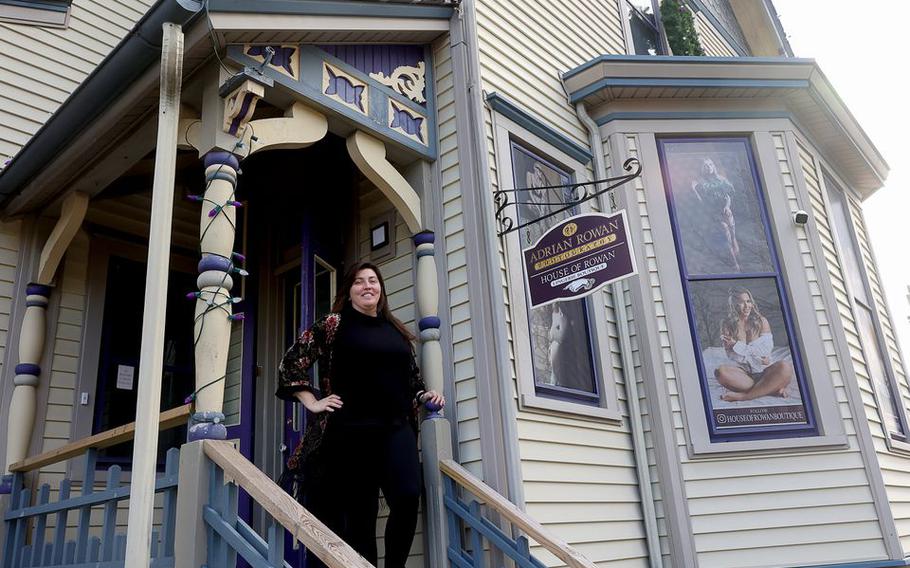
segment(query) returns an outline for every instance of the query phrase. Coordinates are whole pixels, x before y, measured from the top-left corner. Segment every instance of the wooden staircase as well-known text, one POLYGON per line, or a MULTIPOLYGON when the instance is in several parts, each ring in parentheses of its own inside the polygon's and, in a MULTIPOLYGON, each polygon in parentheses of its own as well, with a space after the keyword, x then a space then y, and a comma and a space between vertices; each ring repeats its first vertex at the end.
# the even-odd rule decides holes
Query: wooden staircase
MULTIPOLYGON (((201 440, 169 451, 165 470, 156 482, 156 492, 161 495, 161 520, 153 534, 150 563, 125 558, 126 531, 117 532, 118 503, 129 499, 129 487, 122 482, 120 466, 109 467, 104 488, 96 491, 96 464, 98 450, 131 440, 135 425, 131 424, 81 440, 13 465, 14 489, 4 515, 3 547, 0 568, 53 568, 65 566, 112 568, 149 565, 153 568, 234 568, 240 558, 254 568, 291 568, 284 558, 285 540, 288 536, 316 554, 329 568, 372 568, 370 564, 241 454, 230 441, 201 440), (56 501, 51 502, 51 486, 41 485, 34 500, 26 484, 26 475, 42 467, 85 456, 80 481, 66 479, 59 484, 56 501), (264 519, 262 535, 238 516, 238 496, 241 489, 258 505, 264 519), (102 512, 102 523, 93 522, 92 510, 102 512), (75 497, 71 491, 78 485, 81 490, 75 497)), ((424 462, 427 482, 427 515, 441 517, 428 537, 425 561, 429 567, 477 568, 502 564, 505 557, 520 568, 544 568, 544 564, 530 553, 533 548, 545 550, 571 568, 594 568, 594 564, 442 452, 430 463, 424 462)), ((188 405, 160 414, 161 430, 185 424, 191 412, 188 405)), ((445 439, 449 424, 436 417, 435 433, 445 439)))

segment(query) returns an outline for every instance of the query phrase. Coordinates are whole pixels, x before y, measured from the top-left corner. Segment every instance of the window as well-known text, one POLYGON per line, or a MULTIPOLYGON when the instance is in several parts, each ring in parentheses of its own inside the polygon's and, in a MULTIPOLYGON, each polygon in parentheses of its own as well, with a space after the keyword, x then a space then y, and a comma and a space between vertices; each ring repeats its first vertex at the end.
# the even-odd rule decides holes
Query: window
POLYGON ((657 142, 687 314, 710 441, 723 442, 816 435, 817 429, 798 344, 791 319, 788 297, 749 140, 742 138, 715 138, 661 139, 657 142))
POLYGON ((823 178, 830 207, 830 217, 838 247, 840 263, 852 301, 853 310, 869 377, 872 383, 882 421, 882 426, 888 436, 906 441, 907 429, 893 375, 889 372, 887 360, 884 354, 883 343, 876 324, 874 312, 875 308, 866 285, 865 272, 855 241, 849 218, 849 204, 843 191, 827 172, 823 172, 823 178))
POLYGON ((6 22, 55 27, 66 27, 69 15, 71 0, 0 0, 0 22, 6 22))
MULTIPOLYGON (((94 423, 92 433, 102 432, 134 421, 137 401, 138 375, 146 264, 111 255, 108 269, 97 383, 94 423)), ((169 307, 165 326, 164 355, 161 400, 161 411, 182 405, 185 397, 194 390, 193 322, 195 303, 185 299, 186 291, 196 289, 194 274, 170 271, 167 302, 169 307)), ((125 467, 130 466, 132 454, 132 441, 102 450, 99 454, 99 462, 120 464, 125 467)), ((186 439, 186 427, 181 427, 162 432, 159 436, 158 462, 163 465, 166 449, 180 446, 186 439)))
POLYGON ((624 28, 627 40, 627 50, 630 54, 641 55, 658 55, 667 53, 662 47, 663 43, 660 36, 659 13, 659 8, 650 0, 620 0, 624 23, 624 28))
MULTIPOLYGON (((597 399, 598 393, 587 304, 583 298, 531 308, 528 323, 535 388, 537 392, 557 396, 562 395, 580 399, 597 399)), ((563 208, 569 199, 566 189, 540 189, 516 195, 518 224, 541 220, 521 230, 519 237, 523 248, 535 243, 552 224, 578 213, 575 208, 553 215, 554 211, 563 208)), ((515 141, 511 141, 511 153, 513 188, 538 188, 573 184, 572 175, 515 141)))
POLYGON ((586 211, 587 204, 550 216, 552 212, 561 209, 570 197, 562 186, 579 181, 579 175, 587 175, 586 166, 561 150, 550 140, 556 136, 542 122, 534 125, 535 134, 512 120, 497 115, 496 142, 500 188, 544 188, 515 195, 515 205, 509 208, 516 225, 539 219, 541 220, 504 237, 510 283, 509 292, 516 367, 522 409, 577 414, 615 420, 620 418, 608 347, 604 294, 597 293, 585 298, 559 302, 529 309, 524 274, 521 264, 521 249, 530 246, 555 222, 586 211))

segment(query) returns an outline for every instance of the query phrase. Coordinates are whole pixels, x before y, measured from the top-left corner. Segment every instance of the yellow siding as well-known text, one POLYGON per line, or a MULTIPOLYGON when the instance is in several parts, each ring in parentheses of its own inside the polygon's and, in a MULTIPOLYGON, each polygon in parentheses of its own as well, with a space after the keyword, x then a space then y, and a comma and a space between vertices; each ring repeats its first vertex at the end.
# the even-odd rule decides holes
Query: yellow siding
MULTIPOLYGON (((675 371, 670 353, 666 310, 660 289, 660 277, 657 271, 655 241, 651 227, 645 190, 640 177, 633 181, 634 194, 627 207, 628 215, 639 217, 642 230, 638 236, 639 244, 643 248, 646 261, 643 266, 639 266, 639 278, 649 282, 652 296, 644 300, 653 302, 661 335, 654 344, 663 354, 665 377, 669 391, 674 394, 671 406, 673 412, 672 423, 677 427, 676 436, 678 445, 684 445, 685 441, 681 429, 683 422, 680 409, 681 402, 678 397, 679 388, 676 381, 675 371)), ((661 553, 666 564, 672 565, 669 555, 670 548, 661 485, 657 482, 658 476, 655 454, 650 407, 644 395, 647 391, 645 381, 654 379, 645 375, 642 360, 644 356, 641 352, 641 333, 634 316, 631 296, 627 292, 625 305, 630 326, 630 342, 633 353, 634 377, 638 384, 642 417, 642 427, 649 458, 649 466, 655 505, 661 553)), ((628 158, 634 157, 639 158, 639 142, 637 137, 630 135, 623 138, 622 145, 628 158)))
POLYGON ((15 155, 18 151, 79 84, 110 51, 152 4, 153 0, 73 0, 69 24, 66 30, 0 22, 0 122, 0 162, 15 155))
MULTIPOLYGON (((612 566, 643 566, 647 556, 633 453, 626 419, 621 426, 570 417, 520 411, 517 416, 517 431, 526 506, 532 516, 595 562, 607 562, 612 566)), ((498 92, 576 143, 588 148, 588 135, 567 99, 559 79, 560 74, 598 55, 625 53, 621 25, 616 2, 567 0, 549 3, 516 3, 503 0, 485 0, 477 3, 477 14, 482 84, 486 92, 498 92)), ((607 316, 607 336, 600 346, 610 358, 606 366, 614 374, 608 388, 617 388, 622 412, 626 413, 621 386, 623 380, 612 294, 600 293, 607 316)), ((492 113, 485 110, 485 141, 492 191, 498 187, 492 113)), ((513 396, 517 397, 513 337, 521 334, 514 328, 527 322, 512 322, 508 304, 505 308, 513 379, 513 396)), ((498 253, 501 281, 507 285, 506 254, 501 241, 498 253)), ((532 546, 532 554, 552 566, 559 563, 538 546, 532 546)), ((498 156, 498 161, 510 160, 510 156, 498 156)), ((580 171, 579 176, 594 174, 580 171)))
POLYGON ((699 38, 699 42, 704 50, 706 56, 718 56, 737 57, 737 53, 714 27, 710 21, 703 13, 699 11, 694 14, 695 27, 699 38))
MULTIPOLYGON (((82 338, 87 294, 86 285, 88 266, 89 236, 81 230, 73 240, 66 253, 58 274, 61 283, 53 292, 59 295, 60 304, 56 324, 51 327, 53 335, 48 338, 48 343, 53 344, 51 360, 44 363, 50 368, 50 380, 41 453, 52 450, 70 442, 80 353, 80 343, 82 338)), ((66 462, 61 462, 41 470, 40 482, 51 482, 52 487, 57 487, 65 472, 66 462)))
POLYGON ((226 372, 223 411, 225 415, 225 426, 239 425, 241 418, 240 414, 241 408, 242 368, 243 342, 243 320, 236 320, 232 323, 226 372))
POLYGON ((10 329, 10 318, 15 300, 14 295, 16 270, 19 260, 19 255, 21 227, 21 221, 0 223, 0 373, 3 372, 3 362, 10 329))
MULTIPOLYGON (((906 374, 895 338, 895 332, 886 305, 877 268, 872 251, 860 204, 851 194, 847 198, 862 260, 869 279, 872 296, 881 324, 880 332, 884 340, 886 352, 884 356, 890 358, 898 388, 899 399, 898 404, 905 409, 910 398, 906 374)), ((910 473, 910 458, 904 453, 889 452, 883 437, 877 441, 878 458, 896 527, 904 550, 910 550, 910 473)), ((883 435, 880 427, 872 426, 873 433, 879 436, 883 435)), ((878 414, 873 412, 871 420, 878 421, 878 414)))
POLYGON ((481 458, 476 384, 474 380, 473 343, 471 338, 469 297, 467 278, 465 239, 455 111, 454 77, 448 35, 433 43, 436 90, 439 145, 439 165, 443 224, 439 231, 444 241, 445 261, 449 298, 449 311, 452 339, 454 368, 446 372, 453 372, 455 393, 454 417, 458 443, 456 453, 461 463, 475 475, 481 476, 480 462, 481 458))
POLYGON ((482 0, 477 3, 477 15, 481 72, 484 90, 503 94, 556 130, 587 147, 587 134, 568 102, 559 79, 561 74, 599 55, 626 53, 617 3, 605 0, 555 0, 551 2, 514 2, 510 0, 482 0))

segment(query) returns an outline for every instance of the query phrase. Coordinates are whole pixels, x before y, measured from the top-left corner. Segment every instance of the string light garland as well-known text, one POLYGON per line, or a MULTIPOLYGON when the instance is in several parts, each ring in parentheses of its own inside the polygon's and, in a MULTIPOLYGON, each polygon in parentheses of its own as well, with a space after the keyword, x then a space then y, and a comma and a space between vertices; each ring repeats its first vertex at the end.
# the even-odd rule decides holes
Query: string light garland
MULTIPOLYGON (((195 349, 203 333, 207 315, 220 309, 230 321, 242 321, 246 318, 243 312, 233 313, 227 307, 241 302, 244 298, 234 296, 221 290, 230 290, 233 286, 232 273, 246 278, 249 274, 243 267, 239 267, 234 263, 245 263, 246 257, 242 253, 234 252, 227 256, 212 252, 203 252, 202 247, 206 234, 221 215, 235 232, 236 224, 227 213, 228 208, 238 209, 243 206, 242 202, 236 200, 236 178, 222 171, 226 164, 222 163, 207 179, 202 195, 189 194, 184 197, 190 202, 200 203, 203 207, 207 204, 211 207, 207 213, 208 221, 201 233, 199 241, 200 267, 201 273, 217 271, 222 273, 220 280, 208 283, 200 288, 214 288, 206 291, 196 290, 186 293, 187 300, 203 300, 205 307, 194 319, 194 327, 196 331, 193 344, 195 349), (215 180, 232 181, 232 191, 224 202, 218 202, 205 196, 208 192, 210 186, 215 180)), ((185 404, 193 403, 201 391, 228 378, 225 374, 197 388, 184 399, 185 404)), ((244 146, 243 139, 251 126, 248 123, 230 153, 233 155, 244 146)), ((251 135, 251 144, 256 141, 256 136, 251 135)), ((214 422, 218 424, 219 418, 215 417, 214 422)))

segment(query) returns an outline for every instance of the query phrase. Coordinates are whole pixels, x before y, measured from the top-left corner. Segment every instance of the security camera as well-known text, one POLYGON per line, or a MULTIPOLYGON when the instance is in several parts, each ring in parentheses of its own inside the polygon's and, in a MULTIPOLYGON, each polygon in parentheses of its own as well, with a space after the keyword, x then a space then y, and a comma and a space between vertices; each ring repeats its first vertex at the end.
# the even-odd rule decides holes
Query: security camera
POLYGON ((807 224, 809 219, 809 213, 803 210, 797 210, 792 212, 793 223, 799 226, 803 226, 807 224))

